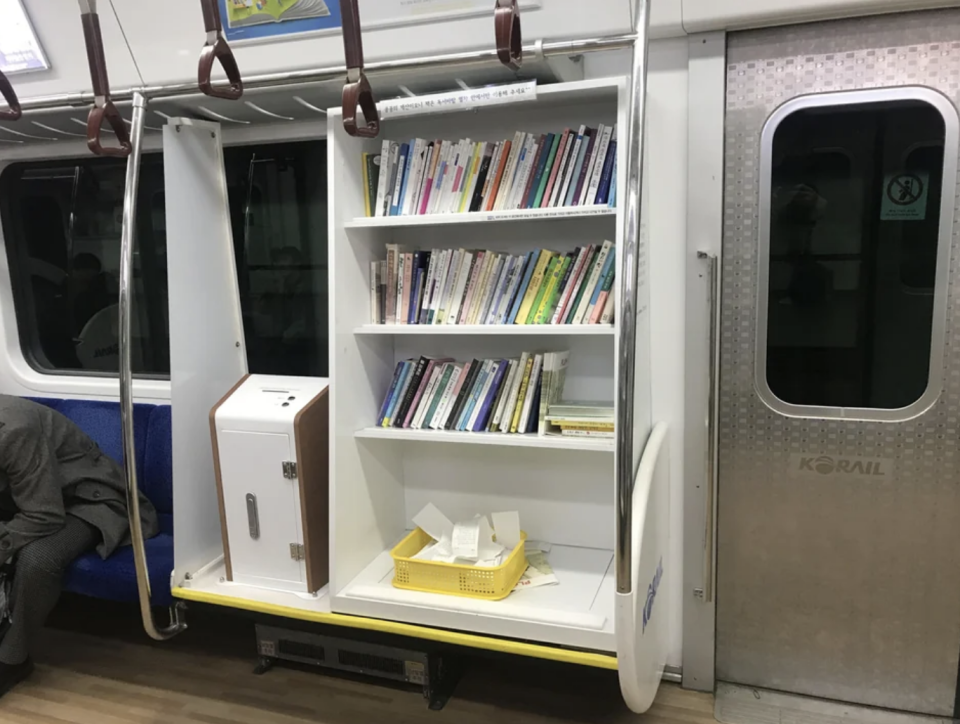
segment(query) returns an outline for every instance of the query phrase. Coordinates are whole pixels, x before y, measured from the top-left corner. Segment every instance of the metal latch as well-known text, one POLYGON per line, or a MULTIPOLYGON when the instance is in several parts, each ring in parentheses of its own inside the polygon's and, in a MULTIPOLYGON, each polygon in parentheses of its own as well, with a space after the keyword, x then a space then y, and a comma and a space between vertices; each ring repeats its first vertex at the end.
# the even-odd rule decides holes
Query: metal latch
POLYGON ((300 561, 305 560, 305 549, 303 544, 291 543, 290 546, 290 558, 296 561, 300 561))
POLYGON ((297 463, 292 461, 284 461, 282 464, 283 478, 292 480, 298 478, 298 470, 297 463))

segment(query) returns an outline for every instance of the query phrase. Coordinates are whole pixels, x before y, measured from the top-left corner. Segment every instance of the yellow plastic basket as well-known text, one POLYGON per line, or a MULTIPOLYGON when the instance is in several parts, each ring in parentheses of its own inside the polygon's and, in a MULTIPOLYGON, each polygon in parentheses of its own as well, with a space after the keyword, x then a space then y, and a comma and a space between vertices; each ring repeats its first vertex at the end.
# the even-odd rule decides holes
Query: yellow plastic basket
POLYGON ((439 593, 485 600, 501 600, 510 594, 523 574, 527 566, 524 543, 527 536, 521 532, 521 541, 500 566, 493 568, 480 568, 472 566, 429 561, 415 560, 411 558, 434 540, 421 529, 417 528, 400 541, 391 552, 395 565, 394 586, 402 589, 433 593, 439 593))

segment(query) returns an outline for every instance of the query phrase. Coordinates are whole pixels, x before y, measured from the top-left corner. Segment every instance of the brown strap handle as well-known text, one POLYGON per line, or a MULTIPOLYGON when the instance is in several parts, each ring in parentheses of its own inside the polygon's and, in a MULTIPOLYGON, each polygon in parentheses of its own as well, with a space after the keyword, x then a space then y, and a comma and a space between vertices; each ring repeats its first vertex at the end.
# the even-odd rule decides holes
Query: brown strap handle
POLYGON ((343 90, 342 98, 343 126, 348 135, 367 138, 374 138, 378 136, 380 128, 380 120, 370 84, 363 71, 364 62, 358 0, 340 0, 341 16, 347 77, 343 90), (357 111, 358 105, 363 113, 365 125, 359 126, 357 122, 357 111))
POLYGON ((200 56, 198 71, 198 87, 206 96, 229 100, 237 100, 243 96, 243 85, 241 75, 234 55, 222 33, 222 25, 218 0, 200 0, 207 38, 200 56), (219 60, 221 66, 228 77, 229 86, 214 87, 211 80, 212 69, 215 60, 219 60))
POLYGON ((498 57, 502 64, 514 71, 518 71, 522 63, 522 42, 520 18, 520 12, 517 0, 496 0, 495 11, 495 34, 498 57))
POLYGON ((96 10, 96 0, 80 0, 81 16, 95 102, 89 113, 87 124, 87 146, 95 155, 117 157, 127 157, 131 151, 131 144, 125 123, 111 100, 107 68, 99 20, 96 10), (108 122, 117 137, 119 147, 104 147, 101 142, 101 126, 104 119, 108 122))
POLYGON ((0 92, 9 107, 9 110, 0 110, 0 120, 15 121, 20 119, 22 115, 22 110, 17 96, 13 87, 1 70, 0 73, 0 92))

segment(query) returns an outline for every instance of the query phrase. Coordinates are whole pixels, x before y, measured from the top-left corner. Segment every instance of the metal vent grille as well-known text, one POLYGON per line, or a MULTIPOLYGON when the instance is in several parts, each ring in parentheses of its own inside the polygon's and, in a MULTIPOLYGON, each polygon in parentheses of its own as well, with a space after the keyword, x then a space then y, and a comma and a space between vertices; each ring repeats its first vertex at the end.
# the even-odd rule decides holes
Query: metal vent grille
POLYGON ((308 643, 300 641, 295 641, 287 639, 280 639, 278 645, 279 656, 288 656, 317 661, 325 661, 325 650, 323 646, 308 643))
POLYGON ((338 654, 338 662, 342 665, 366 671, 374 671, 401 677, 404 676, 404 662, 399 659, 339 649, 338 654))

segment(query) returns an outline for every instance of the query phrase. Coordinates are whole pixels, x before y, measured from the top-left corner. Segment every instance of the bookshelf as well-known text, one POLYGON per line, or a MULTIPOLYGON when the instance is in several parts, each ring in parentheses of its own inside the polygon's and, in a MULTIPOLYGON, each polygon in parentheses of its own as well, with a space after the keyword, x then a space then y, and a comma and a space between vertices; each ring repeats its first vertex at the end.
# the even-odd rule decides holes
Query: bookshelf
MULTIPOLYGON (((386 244, 401 244, 411 249, 487 249, 516 255, 543 247, 566 254, 583 245, 621 240, 623 210, 603 206, 373 218, 365 218, 361 153, 379 153, 381 141, 351 138, 342 131, 339 111, 328 114, 331 265, 331 414, 331 608, 336 612, 615 653, 614 616, 615 443, 611 440, 386 428, 376 427, 378 413, 399 361, 422 355, 457 359, 519 357, 522 351, 571 351, 564 396, 569 399, 615 400, 619 309, 611 325, 370 325, 370 262, 384 258, 386 244), (457 521, 477 514, 517 509, 529 539, 551 543, 549 558, 561 584, 522 591, 496 603, 393 588, 390 550, 412 526, 411 519, 429 502, 457 521)), ((468 138, 478 141, 503 140, 519 130, 541 134, 579 126, 616 125, 625 129, 627 90, 624 79, 609 78, 539 87, 535 101, 384 119, 380 138, 468 138)), ((619 169, 626 165, 622 145, 617 150, 619 169)), ((623 199, 624 174, 620 173, 617 197, 623 199)), ((619 273, 612 292, 618 299, 619 273)))

